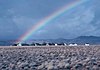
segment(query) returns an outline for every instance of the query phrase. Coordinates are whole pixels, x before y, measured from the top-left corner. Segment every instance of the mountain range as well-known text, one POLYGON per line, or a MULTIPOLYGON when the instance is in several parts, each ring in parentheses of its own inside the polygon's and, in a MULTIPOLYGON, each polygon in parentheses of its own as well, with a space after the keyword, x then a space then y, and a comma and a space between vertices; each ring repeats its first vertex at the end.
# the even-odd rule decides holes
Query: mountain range
MULTIPOLYGON (((86 43, 88 43, 92 45, 99 45, 100 43, 100 37, 96 36, 79 36, 79 37, 71 39, 65 39, 61 38, 57 39, 43 39, 33 40, 35 39, 27 41, 24 43, 28 43, 32 42, 30 43, 34 42, 38 42, 38 43, 42 42, 46 42, 59 43, 67 43, 68 44, 73 43, 77 43, 78 45, 82 45, 86 43)), ((0 41, 0 45, 3 46, 7 46, 11 45, 15 43, 15 40, 11 40, 7 41, 0 41)))

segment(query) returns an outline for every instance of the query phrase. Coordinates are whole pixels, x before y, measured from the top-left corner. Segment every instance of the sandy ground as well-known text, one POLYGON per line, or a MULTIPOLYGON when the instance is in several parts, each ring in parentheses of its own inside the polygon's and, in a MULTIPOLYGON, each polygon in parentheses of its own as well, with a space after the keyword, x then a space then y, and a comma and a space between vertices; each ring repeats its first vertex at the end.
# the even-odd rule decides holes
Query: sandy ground
POLYGON ((22 46, 24 47, 7 46, 5 47, 1 46, 0 49, 0 70, 100 70, 100 46, 71 46, 73 47, 69 46, 55 46, 57 47, 51 46, 41 46, 43 47, 39 46, 35 47, 29 46, 31 47, 25 46, 27 47, 22 46))

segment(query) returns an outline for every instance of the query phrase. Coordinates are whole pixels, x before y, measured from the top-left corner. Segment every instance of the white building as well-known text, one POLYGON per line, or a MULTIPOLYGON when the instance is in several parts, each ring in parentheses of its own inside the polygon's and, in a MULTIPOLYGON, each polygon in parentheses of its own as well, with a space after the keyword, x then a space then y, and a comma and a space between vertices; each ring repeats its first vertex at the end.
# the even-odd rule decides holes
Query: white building
POLYGON ((73 44, 69 44, 68 46, 75 46, 73 44))
POLYGON ((85 46, 89 46, 88 42, 87 44, 86 42, 85 46))
POLYGON ((77 46, 76 42, 74 45, 75 46, 77 46))
POLYGON ((22 44, 20 43, 18 43, 17 46, 22 46, 22 44))
POLYGON ((57 44, 54 45, 57 46, 57 44))
POLYGON ((65 44, 64 42, 64 46, 67 46, 66 42, 65 44))
POLYGON ((46 42, 46 46, 49 46, 48 42, 47 44, 46 42))
POLYGON ((75 44, 69 44, 69 46, 77 46, 76 42, 75 44))

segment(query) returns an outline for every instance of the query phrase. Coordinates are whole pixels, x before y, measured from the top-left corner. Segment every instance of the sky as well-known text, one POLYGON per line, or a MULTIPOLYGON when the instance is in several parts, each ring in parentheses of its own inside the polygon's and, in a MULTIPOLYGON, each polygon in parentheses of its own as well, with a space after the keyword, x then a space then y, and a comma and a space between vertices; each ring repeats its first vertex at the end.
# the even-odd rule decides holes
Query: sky
MULTIPOLYGON (((2 40, 6 40, 17 39, 31 28, 31 27, 42 19, 51 14, 57 10, 71 2, 75 1, 73 0, 0 0, 0 39, 2 40)), ((80 36, 100 36, 100 10, 99 8, 100 4, 100 0, 87 0, 86 2, 79 5, 71 9, 55 19, 56 20, 51 21, 50 23, 46 25, 42 28, 34 33, 30 38, 31 39, 51 39, 64 38, 68 39, 70 38, 74 38, 80 36)))

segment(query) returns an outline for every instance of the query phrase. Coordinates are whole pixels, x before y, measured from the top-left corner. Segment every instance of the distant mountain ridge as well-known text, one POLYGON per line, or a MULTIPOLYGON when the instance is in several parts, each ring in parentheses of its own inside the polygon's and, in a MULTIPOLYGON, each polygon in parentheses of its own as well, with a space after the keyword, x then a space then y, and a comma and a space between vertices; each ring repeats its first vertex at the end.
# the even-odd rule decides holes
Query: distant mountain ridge
POLYGON ((72 43, 76 43, 82 45, 86 43, 88 43, 92 45, 96 45, 100 44, 100 37, 96 36, 79 36, 79 37, 71 39, 62 39, 64 38, 60 39, 55 39, 54 43, 55 42, 65 42, 69 44, 72 43))
POLYGON ((93 45, 94 44, 95 45, 100 44, 100 37, 96 36, 80 36, 78 37, 73 39, 69 42, 74 42, 80 44, 89 43, 93 45))
POLYGON ((74 39, 100 39, 100 37, 96 36, 80 36, 76 38, 74 39))
MULTIPOLYGON (((69 44, 72 43, 76 43, 80 45, 82 45, 86 43, 88 43, 92 45, 100 45, 100 37, 96 36, 79 36, 79 37, 71 39, 66 39, 62 38, 56 39, 37 39, 39 40, 35 39, 37 40, 33 39, 35 40, 26 41, 26 43, 33 42, 46 42, 59 43, 65 43, 69 44)), ((11 45, 15 43, 15 40, 11 40, 7 41, 0 41, 0 45, 3 46, 7 46, 11 45)))

